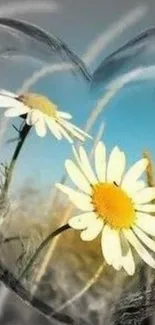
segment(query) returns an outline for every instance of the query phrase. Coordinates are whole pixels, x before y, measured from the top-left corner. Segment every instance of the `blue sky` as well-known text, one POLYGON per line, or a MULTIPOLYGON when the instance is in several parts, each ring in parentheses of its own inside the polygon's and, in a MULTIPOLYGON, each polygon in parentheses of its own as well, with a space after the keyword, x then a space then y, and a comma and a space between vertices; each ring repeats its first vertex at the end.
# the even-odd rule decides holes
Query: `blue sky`
MULTIPOLYGON (((115 145, 119 145, 127 154, 129 165, 141 157, 142 151, 146 149, 152 152, 153 157, 155 158, 154 142, 155 134, 155 91, 154 82, 146 82, 128 85, 118 93, 108 105, 104 111, 97 120, 91 132, 94 137, 102 122, 105 121, 105 131, 102 140, 104 140, 109 150, 115 145)), ((55 13, 52 20, 41 19, 41 13, 39 18, 29 15, 28 20, 35 23, 39 22, 40 26, 51 31, 66 41, 77 53, 81 54, 94 39, 115 21, 123 14, 134 6, 134 1, 123 6, 120 0, 117 0, 118 6, 114 5, 117 10, 112 10, 112 3, 103 6, 102 2, 98 0, 94 6, 92 1, 90 7, 87 1, 83 1, 80 7, 79 2, 74 5, 68 0, 66 0, 66 6, 60 15, 55 13), (94 16, 94 23, 92 23, 94 16)), ((14 189, 22 184, 28 179, 33 179, 40 185, 50 186, 60 179, 64 171, 64 160, 71 156, 71 145, 65 140, 59 142, 48 131, 48 135, 42 139, 37 136, 33 129, 26 141, 18 161, 14 175, 12 185, 14 189)), ((71 75, 66 72, 60 72, 42 79, 32 90, 46 95, 58 105, 61 110, 68 111, 73 115, 73 122, 82 128, 95 104, 101 94, 98 90, 91 91, 88 84, 84 82, 80 76, 71 75)), ((27 59, 20 64, 20 73, 18 69, 19 61, 8 61, 3 59, 0 63, 0 68, 3 69, 3 78, 0 82, 0 87, 14 90, 20 86, 24 79, 32 73, 35 69, 41 67, 38 63, 27 59)), ((10 120, 10 124, 5 136, 3 148, 1 151, 1 161, 9 161, 15 147, 15 143, 7 144, 6 141, 16 135, 11 123, 19 125, 20 118, 10 120)), ((135 34, 135 30, 133 26, 117 40, 116 40, 100 55, 95 63, 96 66, 100 63, 107 53, 117 48, 127 40, 125 39, 131 39, 135 34)), ((136 27, 136 35, 143 30, 153 25, 154 18, 153 14, 150 10, 149 16, 145 17, 136 27)), ((93 142, 89 140, 84 144, 89 151, 93 142)), ((150 9, 151 9, 155 2, 150 1, 150 9)))
MULTIPOLYGON (((145 82, 138 85, 129 85, 120 91, 117 95, 107 106, 104 111, 97 120, 91 133, 94 137, 102 121, 105 121, 105 130, 102 139, 106 144, 109 152, 114 145, 118 145, 126 152, 127 156, 128 166, 139 158, 145 149, 149 150, 155 159, 155 148, 154 144, 155 134, 155 91, 153 85, 145 82)), ((48 187, 59 180, 64 172, 64 160, 71 156, 71 145, 65 140, 59 142, 49 133, 45 138, 41 139, 36 135, 33 129, 26 141, 17 164, 13 180, 13 187, 22 184, 28 179, 33 180, 38 183, 48 187)), ((64 80, 60 75, 57 81, 58 86, 54 88, 50 79, 50 91, 48 91, 49 85, 43 93, 47 94, 63 109, 70 112, 73 116, 73 121, 79 126, 84 126, 86 120, 94 106, 97 97, 97 93, 90 93, 90 89, 86 85, 81 87, 81 79, 76 80, 75 84, 68 77, 68 85, 65 81, 63 90, 59 79, 64 80)), ((11 144, 5 144, 2 153, 2 160, 9 159, 16 143, 11 144)), ((10 120, 10 124, 6 136, 5 140, 14 137, 15 131, 12 129, 11 124, 13 121, 17 126, 20 122, 20 118, 10 120)), ((92 140, 87 140, 85 146, 89 151, 92 145, 92 140)), ((54 79, 52 83, 56 85, 54 79)))

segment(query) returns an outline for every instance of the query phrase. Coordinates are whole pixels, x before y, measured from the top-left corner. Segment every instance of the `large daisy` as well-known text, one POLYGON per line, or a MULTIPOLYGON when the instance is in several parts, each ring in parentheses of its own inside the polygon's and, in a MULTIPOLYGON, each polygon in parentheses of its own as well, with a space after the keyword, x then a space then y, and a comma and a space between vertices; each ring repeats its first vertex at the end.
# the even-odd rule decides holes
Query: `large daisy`
POLYGON ((133 275, 135 271, 135 263, 131 247, 133 247, 144 261, 153 268, 155 268, 155 261, 149 251, 155 252, 155 242, 151 236, 155 236, 155 217, 151 215, 155 210, 155 204, 150 203, 155 197, 155 188, 145 186, 145 182, 140 178, 148 165, 148 159, 142 158, 137 162, 125 173, 126 156, 118 147, 114 147, 109 157, 108 162, 106 162, 106 149, 103 143, 99 142, 95 151, 95 165, 96 173, 94 173, 90 163, 86 152, 82 146, 77 151, 73 148, 76 163, 71 160, 67 160, 65 164, 68 173, 74 184, 78 187, 79 191, 70 188, 59 183, 55 185, 66 194, 76 207, 83 212, 71 218, 68 223, 73 228, 81 231, 80 237, 84 241, 90 241, 94 239, 101 233, 101 246, 103 255, 107 264, 112 266, 117 270, 124 268, 129 275, 133 275))
POLYGON ((34 93, 24 93, 20 95, 15 94, 11 92, 4 90, 0 90, 0 107, 10 108, 5 111, 5 116, 9 117, 13 117, 22 116, 26 118, 26 123, 29 125, 34 125, 37 133, 41 137, 45 137, 47 130, 47 126, 54 136, 60 141, 64 136, 71 144, 73 141, 72 137, 74 137, 84 142, 86 135, 88 138, 88 134, 87 134, 79 128, 70 122, 68 121, 73 117, 69 113, 65 112, 59 111, 57 106, 51 101, 46 97, 42 95, 34 93))

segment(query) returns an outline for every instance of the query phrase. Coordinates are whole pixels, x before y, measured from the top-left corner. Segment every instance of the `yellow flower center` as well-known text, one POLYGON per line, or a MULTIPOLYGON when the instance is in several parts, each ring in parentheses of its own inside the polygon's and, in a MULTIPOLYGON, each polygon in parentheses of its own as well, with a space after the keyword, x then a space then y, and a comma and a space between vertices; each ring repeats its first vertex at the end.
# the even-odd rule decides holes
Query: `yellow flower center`
POLYGON ((18 97, 18 101, 19 100, 29 107, 31 109, 36 109, 40 111, 44 114, 48 115, 50 117, 56 117, 57 115, 57 106, 46 97, 42 95, 34 93, 25 93, 18 97))
POLYGON ((108 223, 111 227, 120 229, 123 228, 129 228, 132 224, 135 218, 136 212, 135 214, 134 206, 132 201, 124 191, 119 187, 114 184, 108 183, 99 183, 93 186, 92 200, 92 204, 93 202, 95 212, 101 217, 102 217, 105 222, 108 223))

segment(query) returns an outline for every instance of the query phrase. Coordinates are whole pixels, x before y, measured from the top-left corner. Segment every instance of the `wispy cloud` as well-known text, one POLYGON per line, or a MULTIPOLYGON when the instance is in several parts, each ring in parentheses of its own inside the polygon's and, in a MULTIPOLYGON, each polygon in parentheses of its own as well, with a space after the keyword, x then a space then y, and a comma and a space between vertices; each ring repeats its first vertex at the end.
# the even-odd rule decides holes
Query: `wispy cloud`
MULTIPOLYGON (((125 29, 131 27, 129 26, 135 24, 147 13, 148 9, 149 8, 145 5, 141 5, 133 9, 124 16, 120 18, 120 20, 114 23, 107 31, 103 33, 89 46, 87 50, 83 55, 82 57, 84 61, 85 61, 87 65, 90 65, 97 57, 109 44, 115 37, 120 35, 125 29)), ((69 64, 63 63, 65 64, 51 64, 46 65, 38 71, 33 74, 32 76, 25 81, 21 89, 25 91, 26 89, 26 91, 36 83, 42 78, 47 75, 50 74, 60 71, 68 70, 72 68, 73 67, 69 64)))
POLYGON ((106 90, 111 91, 111 92, 115 90, 117 91, 121 88, 125 86, 127 84, 131 82, 144 81, 155 80, 155 65, 150 65, 152 66, 145 67, 141 66, 126 73, 120 76, 115 78, 112 82, 108 83, 106 87, 106 90))
POLYGON ((132 81, 138 81, 136 80, 144 81, 151 80, 155 80, 155 65, 150 65, 152 66, 144 67, 140 67, 130 72, 125 74, 115 81, 116 83, 117 81, 121 83, 123 82, 124 84, 128 83, 132 81))
MULTIPOLYGON (((125 16, 121 17, 119 21, 114 23, 107 31, 103 33, 91 44, 83 55, 83 60, 89 65, 93 62, 106 47, 112 42, 114 38, 118 36, 127 28, 136 23, 147 13, 148 9, 147 5, 142 5, 133 9, 125 16)), ((8 4, 6 5, 0 6, 0 16, 13 16, 21 13, 32 12, 51 12, 56 11, 61 8, 55 3, 38 1, 33 2, 27 1, 23 3, 15 1, 13 5, 8 4)), ((26 80, 18 91, 19 93, 28 90, 36 83, 42 78, 49 74, 62 71, 66 71, 72 68, 71 64, 64 63, 62 64, 50 64, 46 65, 38 71, 34 72, 32 76, 26 80)), ((103 98, 101 98, 97 104, 96 111, 90 118, 87 125, 88 129, 92 126, 97 117, 105 106, 119 90, 121 88, 124 86, 123 79, 119 86, 115 84, 110 85, 111 89, 106 94, 103 98)), ((2 140, 8 123, 5 119, 1 124, 0 144, 2 140)), ((131 80, 131 74, 123 78, 127 78, 131 80)), ((149 75, 152 75, 151 70, 149 75)))
POLYGON ((150 66, 152 67, 140 67, 136 69, 117 78, 107 85, 106 90, 107 90, 105 94, 98 100, 96 105, 91 114, 90 115, 89 119, 88 119, 85 127, 85 131, 89 133, 96 120, 103 110, 112 99, 124 86, 130 82, 140 80, 146 80, 155 79, 155 66, 150 66))
POLYGON ((16 16, 19 14, 31 13, 48 12, 56 12, 60 11, 61 7, 58 4, 51 1, 42 1, 39 0, 35 1, 25 1, 11 2, 4 5, 0 5, 0 16, 7 16, 11 17, 16 16))
POLYGON ((39 70, 34 72, 33 75, 30 76, 30 78, 27 78, 21 87, 18 91, 18 93, 24 92, 28 90, 36 83, 43 77, 49 74, 52 74, 56 72, 67 71, 73 67, 73 65, 67 63, 63 63, 61 64, 48 64, 44 66, 39 70))
MULTIPOLYGON (((115 95, 117 93, 118 89, 118 88, 115 87, 115 84, 114 86, 114 88, 112 84, 112 87, 104 94, 102 98, 98 100, 96 105, 92 111, 92 112, 89 117, 87 121, 85 126, 85 130, 86 132, 90 132, 95 122, 100 114, 103 110, 103 109, 110 101, 115 95)), ((119 90, 122 86, 123 85, 120 85, 119 90)))
POLYGON ((97 38, 95 39, 93 43, 89 45, 85 53, 84 53, 82 58, 87 65, 90 65, 100 54, 116 37, 120 36, 123 31, 139 21, 146 14, 148 10, 148 6, 146 5, 140 5, 128 12, 125 16, 121 17, 119 21, 115 22, 103 33, 97 38))

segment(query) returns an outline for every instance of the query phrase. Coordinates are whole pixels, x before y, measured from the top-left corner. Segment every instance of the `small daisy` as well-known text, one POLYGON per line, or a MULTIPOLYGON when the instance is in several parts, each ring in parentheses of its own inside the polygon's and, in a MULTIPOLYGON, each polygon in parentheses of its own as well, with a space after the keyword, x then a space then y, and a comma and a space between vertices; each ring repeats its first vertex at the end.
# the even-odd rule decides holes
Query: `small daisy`
POLYGON ((70 143, 74 143, 73 142, 72 136, 84 142, 85 137, 90 137, 86 133, 76 126, 68 121, 73 117, 70 114, 66 112, 59 111, 57 106, 46 97, 39 94, 31 93, 23 93, 22 95, 18 95, 5 90, 0 90, 0 107, 9 108, 5 113, 5 116, 10 117, 25 116, 27 125, 35 125, 36 133, 41 137, 46 136, 47 126, 56 138, 60 141, 64 136, 70 143))
POLYGON ((83 212, 71 218, 68 223, 73 228, 81 231, 81 239, 84 241, 90 241, 94 239, 101 233, 101 246, 103 255, 107 264, 112 266, 117 270, 124 268, 129 275, 133 275, 135 271, 135 263, 131 247, 133 247, 144 261, 153 268, 155 268, 155 261, 148 250, 155 252, 155 241, 150 237, 155 235, 155 218, 150 214, 155 212, 155 204, 150 203, 155 197, 155 188, 151 187, 146 187, 144 181, 140 179, 148 164, 148 160, 144 158, 137 162, 124 174, 126 159, 124 152, 120 150, 116 145, 109 156, 108 164, 106 161, 106 149, 103 143, 99 142, 95 151, 95 165, 96 173, 94 173, 90 165, 88 157, 86 152, 81 145, 78 152, 73 148, 74 156, 75 154, 76 164, 71 160, 67 160, 65 164, 68 173, 71 179, 80 191, 77 191, 61 184, 55 185, 66 194, 76 207, 83 212))

